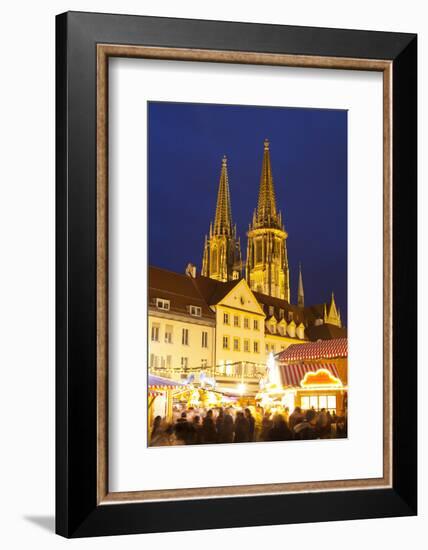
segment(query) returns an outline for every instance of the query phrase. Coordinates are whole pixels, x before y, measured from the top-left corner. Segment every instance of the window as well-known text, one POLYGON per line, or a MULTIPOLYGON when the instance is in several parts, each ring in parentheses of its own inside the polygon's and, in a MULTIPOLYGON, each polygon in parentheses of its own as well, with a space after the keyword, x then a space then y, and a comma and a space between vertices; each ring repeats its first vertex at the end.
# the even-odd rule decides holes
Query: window
POLYGON ((165 343, 169 343, 170 345, 172 342, 173 328, 174 327, 170 325, 166 325, 165 332, 165 343))
POLYGON ((254 341, 253 344, 254 353, 259 353, 259 343, 258 341, 254 341))
POLYGON ((223 349, 229 349, 229 337, 227 336, 223 336, 223 349))
POLYGON ((172 361, 172 357, 171 355, 167 355, 166 358, 166 368, 171 368, 172 361))
POLYGON ((154 341, 158 342, 159 340, 159 333, 160 329, 159 325, 152 325, 151 334, 151 340, 154 341))
POLYGON ((240 316, 236 315, 234 317, 234 327, 238 327, 240 326, 239 317, 240 316))
POLYGON ((255 257, 256 263, 260 263, 263 261, 262 254, 262 244, 261 240, 257 240, 256 242, 255 251, 255 257))
POLYGON ((156 306, 159 310, 160 309, 168 311, 170 308, 170 301, 165 299, 157 298, 156 301, 156 306))
POLYGON ((190 315, 194 316, 201 317, 201 307, 197 306, 192 306, 192 304, 189 308, 190 315))
POLYGON ((182 345, 188 345, 189 343, 189 330, 184 328, 182 330, 182 345))
POLYGON ((204 331, 202 331, 202 346, 203 348, 207 348, 208 346, 208 332, 204 331))
POLYGON ((186 357, 181 357, 181 366, 183 369, 187 369, 188 367, 188 358, 186 357))
POLYGON ((327 399, 327 408, 331 410, 336 410, 336 396, 328 396, 327 399))
POLYGON ((282 319, 284 318, 284 309, 281 308, 279 311, 279 318, 282 319))
POLYGON ((269 316, 273 316, 274 314, 274 308, 273 306, 269 306, 269 316))
POLYGON ((250 322, 249 318, 245 317, 244 320, 244 327, 245 329, 249 329, 249 320, 250 322))
POLYGON ((266 353, 269 353, 269 344, 266 344, 265 347, 266 353))
POLYGON ((244 352, 249 352, 250 350, 250 341, 248 339, 244 339, 244 352))
POLYGON ((201 362, 201 367, 206 368, 207 366, 207 359, 202 359, 201 362))
POLYGON ((240 343, 239 338, 234 338, 233 341, 233 350, 235 351, 239 351, 240 349, 240 343))
POLYGON ((254 330, 259 330, 259 327, 258 320, 254 320, 254 325, 253 323, 254 330))
POLYGON ((223 318, 223 322, 225 325, 229 325, 229 315, 228 313, 224 313, 223 318))
POLYGON ((275 352, 275 346, 273 343, 271 346, 271 350, 274 354, 275 352))
POLYGON ((288 320, 290 323, 293 319, 293 313, 294 312, 290 311, 288 313, 288 320))

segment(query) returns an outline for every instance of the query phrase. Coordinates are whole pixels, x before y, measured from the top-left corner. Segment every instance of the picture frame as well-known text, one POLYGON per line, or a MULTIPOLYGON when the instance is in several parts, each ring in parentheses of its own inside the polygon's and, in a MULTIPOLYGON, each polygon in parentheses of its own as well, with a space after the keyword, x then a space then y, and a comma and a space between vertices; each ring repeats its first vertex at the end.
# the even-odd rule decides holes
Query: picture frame
POLYGON ((417 196, 417 36, 412 34, 239 23, 73 12, 58 15, 56 21, 56 461, 56 532, 64 537, 77 537, 250 526, 415 515, 417 511, 417 335, 416 246, 417 196), (347 480, 268 486, 166 491, 147 496, 137 491, 119 495, 108 491, 108 218, 108 61, 112 56, 257 65, 375 71, 383 73, 383 217, 384 239, 383 284, 384 476, 376 480, 347 480))

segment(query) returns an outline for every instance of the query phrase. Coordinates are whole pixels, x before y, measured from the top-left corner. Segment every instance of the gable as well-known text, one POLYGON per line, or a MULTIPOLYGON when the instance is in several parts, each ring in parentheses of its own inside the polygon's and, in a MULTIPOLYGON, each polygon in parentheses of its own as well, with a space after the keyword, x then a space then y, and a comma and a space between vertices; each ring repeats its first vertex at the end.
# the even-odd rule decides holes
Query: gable
POLYGON ((242 280, 230 290, 216 305, 220 306, 229 307, 265 316, 262 308, 256 299, 244 278, 242 280))

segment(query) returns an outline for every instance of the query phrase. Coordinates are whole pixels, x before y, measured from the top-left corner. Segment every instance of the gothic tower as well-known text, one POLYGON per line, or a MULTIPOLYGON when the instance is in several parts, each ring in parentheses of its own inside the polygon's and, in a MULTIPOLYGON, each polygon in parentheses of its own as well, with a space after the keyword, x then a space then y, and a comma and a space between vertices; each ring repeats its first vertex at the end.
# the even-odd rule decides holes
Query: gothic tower
POLYGON ((247 233, 248 240, 247 245, 246 278, 249 285, 253 290, 264 294, 283 299, 290 302, 289 272, 286 241, 288 235, 283 225, 281 213, 277 212, 275 194, 270 159, 269 142, 266 138, 264 142, 264 151, 259 193, 258 205, 254 213, 252 222, 247 233))
POLYGON ((303 307, 304 307, 304 294, 303 281, 301 265, 299 262, 299 276, 298 283, 297 302, 298 306, 303 307))
POLYGON ((205 236, 205 241, 202 266, 202 275, 214 279, 225 282, 241 278, 242 265, 240 241, 237 237, 236 227, 232 223, 231 206, 226 157, 224 156, 222 162, 214 224, 210 224, 209 236, 205 236))

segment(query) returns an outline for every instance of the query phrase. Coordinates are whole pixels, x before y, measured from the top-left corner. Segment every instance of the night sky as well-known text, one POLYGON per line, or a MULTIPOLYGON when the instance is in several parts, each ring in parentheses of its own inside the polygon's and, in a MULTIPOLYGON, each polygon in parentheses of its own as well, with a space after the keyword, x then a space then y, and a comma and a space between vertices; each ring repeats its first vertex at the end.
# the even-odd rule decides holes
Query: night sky
POLYGON ((195 263, 200 274, 205 233, 214 217, 222 156, 227 155, 233 221, 237 226, 244 261, 246 252, 246 231, 257 203, 263 152, 263 140, 269 138, 272 168, 278 209, 282 211, 283 220, 288 234, 287 245, 290 271, 291 303, 297 303, 298 262, 302 263, 306 305, 328 301, 333 290, 344 323, 347 319, 347 112, 342 110, 308 109, 155 102, 149 102, 149 166, 149 264, 183 273, 188 262, 195 263))

